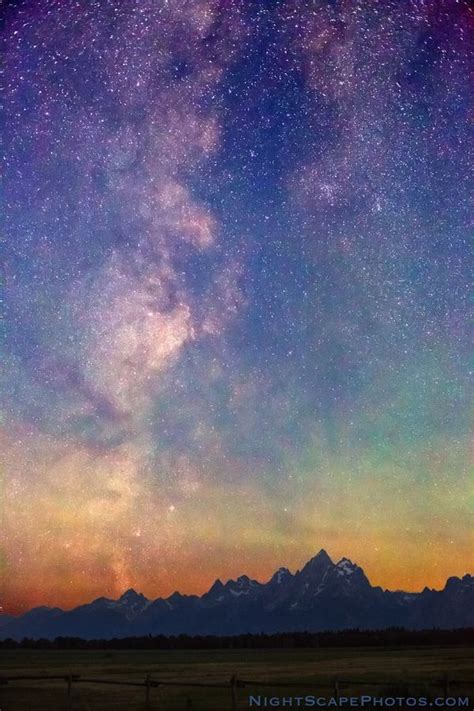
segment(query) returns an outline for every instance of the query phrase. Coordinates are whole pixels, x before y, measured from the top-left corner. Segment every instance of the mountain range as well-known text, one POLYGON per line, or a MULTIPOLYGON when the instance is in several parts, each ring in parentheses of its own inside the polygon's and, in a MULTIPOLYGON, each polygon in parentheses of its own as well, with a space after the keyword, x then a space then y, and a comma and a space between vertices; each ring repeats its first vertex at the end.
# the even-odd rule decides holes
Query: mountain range
POLYGON ((413 629, 474 627, 474 576, 450 577, 441 591, 425 588, 420 594, 385 590, 370 583, 361 567, 344 558, 334 563, 326 551, 322 550, 294 574, 282 567, 264 584, 243 575, 224 584, 218 579, 203 596, 174 593, 169 597, 150 600, 131 588, 117 600, 102 597, 68 611, 57 608, 37 607, 19 616, 0 615, 0 639, 46 638, 53 639, 59 636, 73 636, 88 639, 106 639, 150 634, 227 635, 246 633, 265 633, 353 629, 382 629, 395 626, 413 629))

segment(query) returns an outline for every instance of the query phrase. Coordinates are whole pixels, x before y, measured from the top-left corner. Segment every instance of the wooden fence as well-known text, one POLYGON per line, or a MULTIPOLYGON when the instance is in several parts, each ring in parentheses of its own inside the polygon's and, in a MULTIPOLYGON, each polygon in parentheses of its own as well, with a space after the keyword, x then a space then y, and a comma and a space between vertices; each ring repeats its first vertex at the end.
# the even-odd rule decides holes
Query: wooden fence
POLYGON ((466 681, 452 679, 446 674, 440 679, 410 680, 404 678, 387 681, 358 680, 337 678, 323 682, 308 681, 280 682, 268 680, 248 680, 240 679, 233 675, 228 682, 213 682, 158 680, 148 673, 142 681, 136 681, 84 676, 72 673, 67 675, 18 675, 6 676, 0 675, 0 686, 19 681, 65 681, 68 702, 72 704, 72 690, 74 684, 97 684, 144 688, 146 707, 151 705, 151 689, 162 687, 183 687, 225 689, 230 691, 230 707, 233 711, 237 710, 237 690, 252 687, 328 689, 335 698, 339 698, 342 688, 356 686, 394 688, 401 685, 405 687, 410 686, 438 687, 442 689, 445 697, 449 696, 455 686, 468 687, 474 685, 474 680, 466 681))

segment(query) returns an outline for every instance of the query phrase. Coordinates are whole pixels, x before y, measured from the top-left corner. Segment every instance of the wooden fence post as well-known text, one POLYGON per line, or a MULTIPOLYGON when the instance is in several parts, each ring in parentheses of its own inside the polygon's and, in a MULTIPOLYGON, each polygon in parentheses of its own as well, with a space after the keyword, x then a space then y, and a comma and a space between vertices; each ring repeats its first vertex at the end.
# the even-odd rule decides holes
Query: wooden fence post
POLYGON ((150 704, 150 674, 148 673, 145 678, 145 687, 146 701, 145 699, 146 707, 148 708, 150 704))
POLYGON ((72 674, 69 674, 66 679, 67 683, 67 700, 69 709, 72 705, 72 681, 73 679, 72 674))
POLYGON ((232 707, 232 711, 236 711, 237 709, 237 682, 236 677, 237 676, 233 675, 230 680, 231 690, 232 707))

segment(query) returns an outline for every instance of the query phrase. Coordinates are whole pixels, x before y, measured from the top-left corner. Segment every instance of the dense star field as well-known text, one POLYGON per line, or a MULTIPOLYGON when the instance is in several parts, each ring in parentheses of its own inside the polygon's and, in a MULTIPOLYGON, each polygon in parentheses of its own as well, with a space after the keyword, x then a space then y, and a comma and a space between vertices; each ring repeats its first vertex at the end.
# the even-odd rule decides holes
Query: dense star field
POLYGON ((373 584, 415 590, 473 570, 473 481, 468 469, 469 416, 467 310, 470 258, 469 141, 472 16, 464 0, 32 0, 5 5, 6 146, 2 403, 3 496, 3 607, 13 613, 37 604, 71 606, 101 595, 116 596, 132 585, 151 597, 179 591, 202 593, 216 579, 245 573, 262 581, 281 564, 295 569, 324 545, 335 559, 346 555, 363 566, 373 584))

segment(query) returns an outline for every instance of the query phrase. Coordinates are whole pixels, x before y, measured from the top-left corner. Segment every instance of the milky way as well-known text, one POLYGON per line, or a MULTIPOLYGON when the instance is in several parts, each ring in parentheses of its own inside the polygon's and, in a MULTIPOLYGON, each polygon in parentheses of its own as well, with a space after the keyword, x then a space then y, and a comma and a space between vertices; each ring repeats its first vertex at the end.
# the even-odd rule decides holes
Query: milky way
POLYGON ((471 222, 469 141, 472 16, 463 1, 252 0, 33 0, 7 4, 5 11, 6 138, 2 408, 2 447, 6 464, 3 491, 3 605, 12 611, 38 604, 71 605, 134 586, 148 595, 204 591, 215 578, 245 573, 263 579, 280 564, 300 564, 321 547, 357 560, 375 584, 415 589, 473 569, 473 487, 468 468, 469 399, 468 356, 469 227, 471 222))

